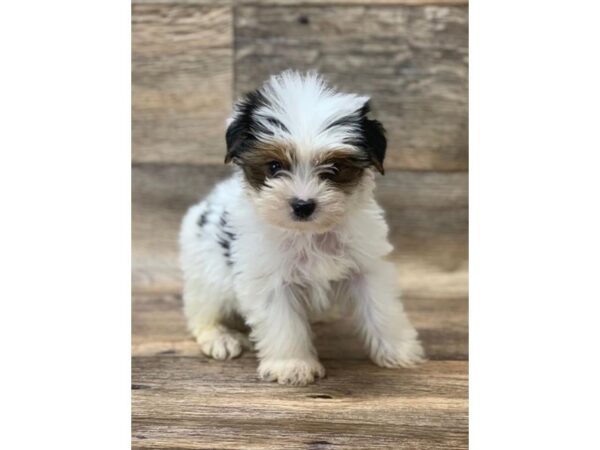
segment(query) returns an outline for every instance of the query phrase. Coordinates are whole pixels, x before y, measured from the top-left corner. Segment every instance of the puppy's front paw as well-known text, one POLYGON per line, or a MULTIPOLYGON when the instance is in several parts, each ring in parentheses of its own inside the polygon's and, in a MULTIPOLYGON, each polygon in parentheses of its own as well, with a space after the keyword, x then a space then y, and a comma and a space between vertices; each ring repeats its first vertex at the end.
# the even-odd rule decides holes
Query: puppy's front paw
POLYGON ((383 343, 375 349, 371 356, 372 360, 379 366, 388 368, 407 367, 413 367, 417 364, 425 361, 424 351, 419 341, 415 339, 409 339, 394 343, 383 343))
POLYGON ((229 329, 223 326, 216 326, 195 333, 197 341, 202 351, 206 356, 221 360, 238 357, 244 348, 251 348, 248 338, 240 332, 229 329))
POLYGON ((325 370, 318 360, 314 359, 272 359, 260 361, 258 370, 258 374, 261 379, 267 381, 276 381, 281 384, 302 385, 306 385, 314 382, 317 378, 321 378, 325 376, 325 370))

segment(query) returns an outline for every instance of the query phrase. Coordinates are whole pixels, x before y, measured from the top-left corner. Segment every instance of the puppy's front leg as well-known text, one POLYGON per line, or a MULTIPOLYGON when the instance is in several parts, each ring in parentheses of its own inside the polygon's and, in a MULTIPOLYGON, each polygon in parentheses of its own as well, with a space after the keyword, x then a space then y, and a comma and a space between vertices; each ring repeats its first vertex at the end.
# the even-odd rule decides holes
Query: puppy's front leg
POLYGON ((251 337, 255 344, 260 362, 258 370, 259 377, 264 380, 277 381, 281 384, 306 385, 325 375, 325 370, 318 360, 315 348, 312 342, 312 333, 300 293, 292 287, 282 287, 271 291, 259 302, 254 301, 254 306, 247 314, 246 319, 252 330, 251 337))
POLYGON ((415 329, 407 318, 400 300, 397 285, 397 273, 393 264, 385 261, 380 261, 368 268, 366 272, 358 274, 352 279, 350 284, 354 305, 354 319, 360 330, 372 360, 378 365, 384 367, 410 367, 424 360, 424 353, 415 329))

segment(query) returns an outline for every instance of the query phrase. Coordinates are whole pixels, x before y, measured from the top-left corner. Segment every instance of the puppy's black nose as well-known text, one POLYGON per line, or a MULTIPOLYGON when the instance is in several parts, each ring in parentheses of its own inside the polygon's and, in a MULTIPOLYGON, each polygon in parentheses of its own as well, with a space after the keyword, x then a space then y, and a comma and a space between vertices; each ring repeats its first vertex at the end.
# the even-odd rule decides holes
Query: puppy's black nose
POLYGON ((300 219, 305 219, 309 218, 314 211, 316 207, 316 202, 313 200, 302 200, 297 198, 293 198, 290 203, 294 212, 295 216, 300 219))

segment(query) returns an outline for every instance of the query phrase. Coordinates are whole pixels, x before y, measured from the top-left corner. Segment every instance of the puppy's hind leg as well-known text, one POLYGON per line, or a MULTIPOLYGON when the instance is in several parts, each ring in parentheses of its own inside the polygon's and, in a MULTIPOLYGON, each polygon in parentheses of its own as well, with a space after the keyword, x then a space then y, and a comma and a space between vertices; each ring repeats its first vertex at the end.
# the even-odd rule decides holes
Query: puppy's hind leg
POLYGON ((228 328, 224 323, 233 312, 232 307, 232 300, 223 293, 204 285, 196 280, 186 280, 184 287, 184 310, 187 320, 188 328, 200 346, 203 353, 207 356, 221 360, 239 357, 244 348, 251 348, 249 339, 241 332, 228 328))

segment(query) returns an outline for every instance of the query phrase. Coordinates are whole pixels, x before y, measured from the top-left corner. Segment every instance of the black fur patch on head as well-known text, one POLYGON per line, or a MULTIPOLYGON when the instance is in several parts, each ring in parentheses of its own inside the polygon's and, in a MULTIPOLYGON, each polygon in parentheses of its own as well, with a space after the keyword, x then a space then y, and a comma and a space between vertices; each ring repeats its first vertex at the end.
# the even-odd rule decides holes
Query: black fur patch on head
MULTIPOLYGON (((225 159, 225 164, 232 161, 241 167, 249 184, 257 190, 263 188, 268 175, 267 170, 269 162, 274 161, 280 162, 288 170, 287 162, 282 149, 259 149, 258 133, 271 134, 273 133, 255 118, 255 111, 262 106, 268 105, 268 101, 259 89, 245 95, 236 105, 236 113, 235 118, 228 128, 226 134, 227 153, 225 159)), ((280 120, 273 117, 263 117, 264 120, 286 132, 290 132, 280 120)))
POLYGON ((349 115, 338 119, 330 123, 325 127, 323 131, 333 128, 341 126, 357 126, 360 120, 360 116, 356 114, 349 115))
POLYGON ((341 118, 329 124, 326 128, 327 129, 339 126, 346 126, 350 125, 355 126, 360 130, 358 139, 352 139, 346 143, 362 148, 365 151, 369 161, 380 173, 384 174, 383 164, 385 157, 387 145, 384 126, 378 121, 367 117, 370 111, 370 105, 367 101, 365 105, 354 114, 341 118))
POLYGON ((227 151, 225 159, 225 164, 239 157, 240 155, 249 150, 256 144, 256 133, 267 131, 255 120, 253 115, 257 108, 267 104, 267 100, 258 89, 245 95, 236 105, 236 109, 237 113, 234 120, 229 126, 226 132, 226 139, 227 151))
POLYGON ((370 119, 367 116, 370 111, 370 105, 367 101, 360 111, 360 123, 362 138, 361 147, 366 150, 373 164, 381 174, 384 174, 384 169, 383 164, 385 157, 387 146, 387 140, 385 134, 385 130, 382 124, 378 120, 370 119))
POLYGON ((272 117, 268 117, 266 120, 273 125, 277 126, 278 127, 284 131, 288 133, 289 133, 289 131, 287 127, 280 121, 279 120, 272 117))

